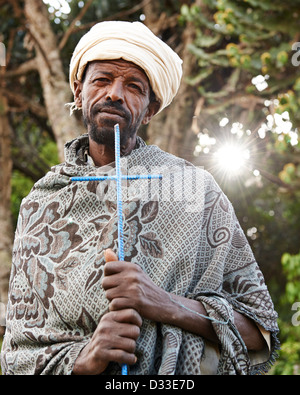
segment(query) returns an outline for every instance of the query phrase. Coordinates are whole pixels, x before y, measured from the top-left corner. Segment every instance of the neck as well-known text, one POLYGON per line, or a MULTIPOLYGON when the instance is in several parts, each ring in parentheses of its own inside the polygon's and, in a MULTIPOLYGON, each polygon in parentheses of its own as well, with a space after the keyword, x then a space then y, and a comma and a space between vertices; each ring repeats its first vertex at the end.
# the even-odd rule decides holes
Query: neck
MULTIPOLYGON (((89 155, 93 158, 94 163, 97 167, 101 167, 109 164, 115 161, 115 150, 103 144, 99 144, 95 142, 89 137, 89 155)), ((134 148, 136 143, 136 135, 129 139, 125 146, 121 146, 121 156, 125 156, 129 155, 134 148)))

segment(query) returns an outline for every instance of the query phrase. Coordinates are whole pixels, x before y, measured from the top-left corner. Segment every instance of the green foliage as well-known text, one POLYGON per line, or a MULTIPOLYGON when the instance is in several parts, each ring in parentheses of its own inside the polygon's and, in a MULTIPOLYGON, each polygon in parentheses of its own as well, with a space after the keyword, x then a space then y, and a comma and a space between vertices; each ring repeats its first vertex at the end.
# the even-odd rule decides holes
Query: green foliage
POLYGON ((292 326, 292 324, 279 320, 279 324, 281 332, 282 343, 278 361, 275 365, 270 374, 277 375, 300 375, 300 327, 292 326))
MULTIPOLYGON (((288 254, 290 253, 285 253, 282 257, 282 263, 283 271, 286 276, 287 281, 286 288, 286 293, 283 298, 283 302, 287 302, 293 304, 296 302, 300 302, 300 253, 296 255, 288 254)), ((299 339, 300 341, 300 336, 299 339)))
POLYGON ((286 276, 287 281, 286 286, 286 291, 281 300, 282 304, 285 308, 287 318, 286 320, 280 319, 279 324, 281 331, 282 346, 280 352, 280 357, 272 372, 273 374, 290 375, 300 375, 300 306, 300 253, 295 255, 285 253, 282 258, 282 263, 283 271, 286 276))
POLYGON ((40 155, 43 159, 47 166, 50 167, 59 163, 58 153, 57 151, 57 147, 54 141, 49 139, 48 138, 40 147, 40 155))
POLYGON ((21 202, 24 197, 27 196, 31 189, 33 185, 33 180, 28 177, 27 177, 19 171, 18 170, 14 170, 12 175, 11 182, 12 191, 11 196, 11 210, 14 226, 16 226, 19 211, 21 202))
POLYGON ((252 75, 256 75, 260 73, 272 75, 269 92, 274 92, 289 84, 292 88, 299 71, 291 64, 292 50, 292 42, 297 38, 299 15, 299 1, 295 1, 291 4, 277 1, 241 1, 219 0, 214 2, 208 1, 204 7, 183 5, 181 9, 181 21, 192 22, 196 28, 196 39, 191 48, 198 60, 200 73, 201 67, 228 66, 246 71, 252 75), (289 78, 282 81, 283 74, 289 78))
MULTIPOLYGON (((44 136, 39 143, 32 146, 27 145, 28 155, 33 154, 41 170, 37 169, 37 174, 32 170, 31 174, 36 175, 36 179, 42 177, 50 168, 52 166, 59 163, 56 143, 52 140, 44 136)), ((24 197, 28 195, 35 181, 33 178, 28 176, 23 172, 17 169, 14 169, 12 174, 11 183, 12 188, 11 199, 11 208, 14 226, 16 224, 21 202, 24 197)), ((28 166, 37 166, 34 160, 32 165, 28 160, 27 162, 28 166)), ((38 133, 36 137, 41 137, 38 133)), ((34 136, 32 136, 34 142, 35 141, 34 136)), ((27 174, 30 169, 27 168, 27 174)))

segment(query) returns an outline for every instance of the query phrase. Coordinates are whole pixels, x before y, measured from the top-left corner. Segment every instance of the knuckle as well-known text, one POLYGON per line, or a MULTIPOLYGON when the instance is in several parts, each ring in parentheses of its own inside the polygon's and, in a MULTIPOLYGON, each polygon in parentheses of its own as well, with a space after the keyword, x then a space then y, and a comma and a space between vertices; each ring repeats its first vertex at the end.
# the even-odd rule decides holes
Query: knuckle
POLYGON ((132 337, 136 340, 137 340, 140 334, 140 329, 139 327, 135 325, 134 327, 133 325, 132 332, 132 337))
POLYGON ((109 304, 109 310, 112 312, 122 309, 122 306, 119 299, 112 299, 109 304))
POLYGON ((135 309, 131 309, 129 310, 130 318, 133 322, 138 321, 139 314, 138 313, 135 309))
POLYGON ((121 363, 125 363, 130 365, 134 364, 136 360, 135 357, 134 353, 129 353, 125 351, 122 351, 120 357, 120 361, 121 363))
POLYGON ((131 309, 131 313, 132 315, 131 317, 134 322, 135 322, 138 327, 141 327, 142 323, 142 319, 141 316, 136 309, 131 309))
POLYGON ((127 341, 126 350, 130 353, 134 353, 134 352, 136 348, 136 341, 132 339, 128 339, 127 341))

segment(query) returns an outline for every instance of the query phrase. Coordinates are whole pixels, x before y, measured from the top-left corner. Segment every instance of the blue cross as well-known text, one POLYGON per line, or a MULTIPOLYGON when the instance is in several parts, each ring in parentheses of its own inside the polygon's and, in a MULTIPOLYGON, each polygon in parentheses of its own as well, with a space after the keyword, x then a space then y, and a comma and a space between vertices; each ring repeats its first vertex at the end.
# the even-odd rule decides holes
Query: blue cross
MULTIPOLYGON (((122 208, 122 192, 121 181, 124 179, 128 180, 147 179, 161 179, 163 175, 122 175, 120 165, 120 133, 119 124, 116 124, 114 128, 115 136, 115 160, 116 174, 115 176, 87 177, 71 177, 71 181, 93 181, 112 180, 116 180, 117 196, 117 203, 118 225, 118 236, 119 258, 120 261, 124 261, 123 221, 122 208)), ((123 364, 122 367, 122 375, 128 375, 128 370, 127 365, 123 364)))

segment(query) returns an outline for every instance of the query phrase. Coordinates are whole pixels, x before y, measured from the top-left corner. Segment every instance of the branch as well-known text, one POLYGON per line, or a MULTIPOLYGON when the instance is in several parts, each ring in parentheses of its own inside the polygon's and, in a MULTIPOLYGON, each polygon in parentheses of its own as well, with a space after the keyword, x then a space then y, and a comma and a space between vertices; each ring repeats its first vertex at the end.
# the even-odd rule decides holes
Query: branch
POLYGON ((237 93, 239 94, 227 96, 225 100, 209 106, 204 108, 203 111, 206 114, 213 115, 217 113, 231 105, 239 105, 239 107, 247 109, 249 108, 249 103, 257 105, 257 104, 264 105, 265 99, 254 95, 248 94, 250 95, 246 95, 242 93, 237 93))
POLYGON ((255 168, 259 171, 261 175, 269 181, 277 185, 282 188, 286 189, 291 192, 295 191, 294 190, 294 188, 290 185, 282 181, 279 177, 275 176, 267 171, 263 169, 262 169, 258 166, 255 165, 255 168))
POLYGON ((14 14, 16 17, 16 18, 20 19, 23 15, 23 11, 18 1, 16 0, 11 0, 10 3, 11 1, 14 10, 14 14))
POLYGON ((42 118, 47 118, 47 112, 45 108, 41 105, 32 100, 29 100, 29 98, 22 95, 21 94, 9 91, 10 90, 3 89, 2 91, 9 101, 13 103, 19 107, 18 111, 30 110, 29 111, 42 118))
POLYGON ((6 71, 5 76, 5 77, 10 78, 23 75, 28 73, 32 71, 36 71, 37 69, 36 59, 34 58, 21 64, 18 68, 14 70, 6 71))
POLYGON ((9 37, 8 42, 6 53, 6 64, 9 64, 10 62, 11 57, 12 53, 13 45, 15 37, 15 36, 17 29, 11 29, 9 33, 9 37))
POLYGON ((32 155, 27 157, 27 154, 24 158, 23 155, 21 158, 16 156, 13 157, 13 169, 18 170, 25 175, 30 178, 35 182, 36 182, 49 170, 48 168, 44 169, 38 168, 38 163, 36 162, 33 163, 32 166, 35 170, 35 171, 31 170, 28 165, 31 161, 32 159, 32 155))
POLYGON ((28 34, 32 37, 36 45, 35 46, 36 51, 38 50, 40 54, 44 60, 48 68, 51 75, 55 75, 55 72, 53 72, 51 63, 50 62, 47 55, 40 42, 40 41, 32 31, 33 30, 28 30, 28 34))
MULTIPOLYGON (((151 2, 151 0, 143 0, 142 2, 136 5, 130 9, 129 10, 121 11, 108 17, 102 19, 102 21, 107 21, 116 20, 123 17, 128 16, 136 12, 141 9, 147 4, 151 2)), ((89 29, 94 26, 97 22, 90 22, 83 25, 75 27, 71 33, 79 32, 80 31, 89 29)))
POLYGON ((72 22, 69 28, 64 35, 61 41, 60 42, 58 47, 60 51, 63 49, 67 42, 70 36, 73 32, 76 26, 76 23, 81 20, 93 2, 93 0, 88 0, 84 7, 82 8, 80 12, 77 16, 72 22))

